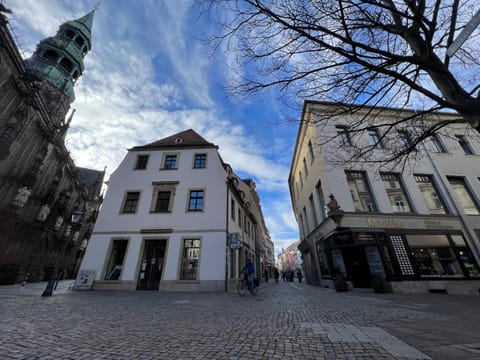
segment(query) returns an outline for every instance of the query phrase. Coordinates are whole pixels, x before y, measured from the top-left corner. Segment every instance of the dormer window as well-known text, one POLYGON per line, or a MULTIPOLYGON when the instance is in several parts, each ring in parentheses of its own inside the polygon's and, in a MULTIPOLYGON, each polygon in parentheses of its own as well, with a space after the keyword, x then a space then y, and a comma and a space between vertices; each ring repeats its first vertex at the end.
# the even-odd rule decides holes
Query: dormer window
POLYGON ((175 140, 175 144, 181 144, 183 141, 183 139, 181 138, 176 138, 175 140))

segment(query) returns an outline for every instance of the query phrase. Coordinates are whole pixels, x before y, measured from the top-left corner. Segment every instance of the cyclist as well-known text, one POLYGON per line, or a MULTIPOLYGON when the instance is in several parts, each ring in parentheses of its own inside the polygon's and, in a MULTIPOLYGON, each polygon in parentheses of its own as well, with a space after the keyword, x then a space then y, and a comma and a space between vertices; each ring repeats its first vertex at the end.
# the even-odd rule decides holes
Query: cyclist
POLYGON ((249 290, 252 294, 254 287, 253 280, 255 272, 255 270, 250 258, 246 258, 246 262, 244 266, 241 270, 241 273, 245 273, 247 275, 248 279, 248 284, 249 290))

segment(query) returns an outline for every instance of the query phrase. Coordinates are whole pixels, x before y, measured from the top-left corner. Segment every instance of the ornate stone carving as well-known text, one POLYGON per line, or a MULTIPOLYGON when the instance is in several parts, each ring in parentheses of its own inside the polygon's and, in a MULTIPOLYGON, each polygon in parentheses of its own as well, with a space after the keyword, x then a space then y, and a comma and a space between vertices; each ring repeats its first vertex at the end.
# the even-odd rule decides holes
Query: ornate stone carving
POLYGON ((38 215, 37 216, 36 220, 42 222, 44 222, 47 218, 50 212, 50 207, 47 205, 49 204, 46 204, 42 206, 38 215))
POLYGON ((12 205, 19 208, 23 208, 25 205, 31 193, 31 190, 26 186, 22 186, 24 187, 19 188, 15 197, 12 203, 12 205))

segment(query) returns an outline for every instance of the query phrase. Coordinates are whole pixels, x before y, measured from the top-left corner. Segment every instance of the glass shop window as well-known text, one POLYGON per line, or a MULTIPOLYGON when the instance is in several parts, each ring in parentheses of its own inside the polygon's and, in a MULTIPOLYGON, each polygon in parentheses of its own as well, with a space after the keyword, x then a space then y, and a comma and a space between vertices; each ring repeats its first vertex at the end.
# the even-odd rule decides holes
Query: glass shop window
POLYGON ((113 243, 112 248, 105 275, 105 280, 119 280, 121 273, 124 259, 128 243, 128 240, 114 240, 113 243))
POLYGON ((476 278, 480 277, 480 272, 479 267, 474 257, 472 252, 469 248, 464 239, 462 235, 452 235, 451 237, 453 242, 455 243, 455 246, 458 253, 458 256, 466 271, 468 276, 472 278, 476 278))
POLYGON ((457 259, 455 252, 450 244, 446 235, 430 235, 407 235, 406 237, 411 253, 411 257, 421 277, 464 277, 464 274, 457 259))

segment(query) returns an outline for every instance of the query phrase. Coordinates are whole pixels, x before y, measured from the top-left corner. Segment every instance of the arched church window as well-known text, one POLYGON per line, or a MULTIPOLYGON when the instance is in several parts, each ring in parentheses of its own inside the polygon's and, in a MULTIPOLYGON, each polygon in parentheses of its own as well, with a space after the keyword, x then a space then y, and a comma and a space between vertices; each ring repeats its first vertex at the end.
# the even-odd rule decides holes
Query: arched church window
POLYGON ((76 81, 77 79, 79 75, 78 76, 78 72, 79 71, 75 70, 72 75, 72 76, 76 81))
POLYGON ((84 40, 81 36, 77 36, 74 40, 76 44, 80 47, 82 47, 84 44, 84 40))
POLYGON ((60 62, 60 66, 62 66, 66 71, 70 73, 73 69, 73 64, 70 60, 66 58, 62 58, 62 60, 60 62))
POLYGON ((51 49, 47 49, 43 54, 42 56, 47 59, 56 62, 59 56, 59 54, 57 52, 51 49))
POLYGON ((65 30, 64 34, 67 38, 72 39, 74 38, 75 34, 75 32, 71 30, 65 30))

